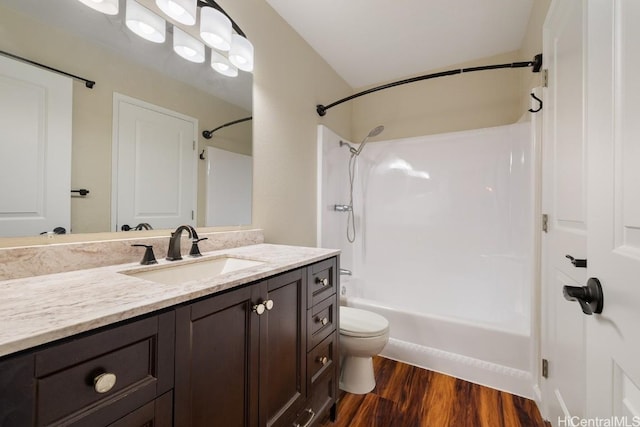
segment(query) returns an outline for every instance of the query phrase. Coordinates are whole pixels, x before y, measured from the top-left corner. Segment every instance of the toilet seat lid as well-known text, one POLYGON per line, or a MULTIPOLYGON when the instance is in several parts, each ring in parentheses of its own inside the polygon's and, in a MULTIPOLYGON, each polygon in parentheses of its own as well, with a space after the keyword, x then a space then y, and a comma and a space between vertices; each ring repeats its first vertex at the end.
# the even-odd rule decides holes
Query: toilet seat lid
POLYGON ((386 318, 378 314, 372 312, 351 307, 340 306, 340 318, 339 322, 340 328, 340 333, 344 335, 356 337, 370 337, 383 335, 389 331, 389 323, 386 318))

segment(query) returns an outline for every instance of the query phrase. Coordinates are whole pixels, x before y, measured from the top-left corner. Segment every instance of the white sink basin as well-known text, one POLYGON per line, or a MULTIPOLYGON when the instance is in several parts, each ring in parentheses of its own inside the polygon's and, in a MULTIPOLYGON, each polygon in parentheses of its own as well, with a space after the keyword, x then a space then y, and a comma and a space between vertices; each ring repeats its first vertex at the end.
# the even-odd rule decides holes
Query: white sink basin
POLYGON ((230 257, 213 258, 203 259, 194 262, 175 265, 162 265, 149 270, 137 271, 126 271, 121 273, 147 280, 170 285, 177 285, 188 281, 212 278, 235 271, 264 264, 263 262, 259 261, 230 257))

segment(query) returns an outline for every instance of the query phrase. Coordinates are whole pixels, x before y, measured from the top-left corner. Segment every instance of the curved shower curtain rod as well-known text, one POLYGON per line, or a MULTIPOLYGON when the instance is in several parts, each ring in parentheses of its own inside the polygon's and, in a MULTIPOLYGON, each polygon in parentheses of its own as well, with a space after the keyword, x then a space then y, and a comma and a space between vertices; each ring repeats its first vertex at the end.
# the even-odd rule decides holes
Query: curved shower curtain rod
POLYGON ((464 73, 494 69, 509 68, 516 68, 533 67, 532 72, 536 73, 539 72, 542 66, 542 54, 537 54, 532 61, 510 63, 482 66, 457 69, 424 75, 386 84, 369 89, 341 99, 325 106, 321 104, 316 105, 316 110, 319 116, 325 116, 327 110, 342 103, 364 95, 385 89, 409 83, 435 78, 464 73))
POLYGON ((211 139, 214 132, 221 129, 229 126, 247 121, 252 120, 252 116, 236 120, 226 123, 211 130, 206 130, 202 132, 203 137, 207 139, 211 139))

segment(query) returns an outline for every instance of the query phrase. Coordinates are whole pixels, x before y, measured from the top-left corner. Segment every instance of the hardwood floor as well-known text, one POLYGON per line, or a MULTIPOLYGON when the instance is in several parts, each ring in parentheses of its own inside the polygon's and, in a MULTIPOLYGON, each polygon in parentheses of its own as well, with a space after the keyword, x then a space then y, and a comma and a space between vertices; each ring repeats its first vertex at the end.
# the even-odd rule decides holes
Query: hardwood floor
POLYGON ((321 427, 492 427, 547 427, 534 402, 527 399, 451 377, 380 357, 374 357, 374 367, 377 385, 373 391, 365 395, 357 395, 341 392, 337 420, 334 424, 326 420, 321 427))

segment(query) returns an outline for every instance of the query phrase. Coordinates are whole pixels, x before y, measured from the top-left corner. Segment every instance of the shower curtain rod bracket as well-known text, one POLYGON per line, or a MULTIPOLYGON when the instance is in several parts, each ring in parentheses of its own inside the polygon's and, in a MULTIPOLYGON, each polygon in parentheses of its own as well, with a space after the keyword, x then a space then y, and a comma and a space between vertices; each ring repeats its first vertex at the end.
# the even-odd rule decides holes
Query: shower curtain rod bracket
POLYGON ((542 65, 542 54, 536 54, 532 61, 528 61, 500 64, 456 69, 423 75, 386 84, 362 91, 339 100, 327 105, 320 104, 316 105, 316 110, 319 116, 325 116, 328 109, 361 96, 371 93, 397 86, 424 80, 459 74, 478 71, 507 68, 519 68, 532 67, 532 72, 536 73, 540 72, 542 65))

